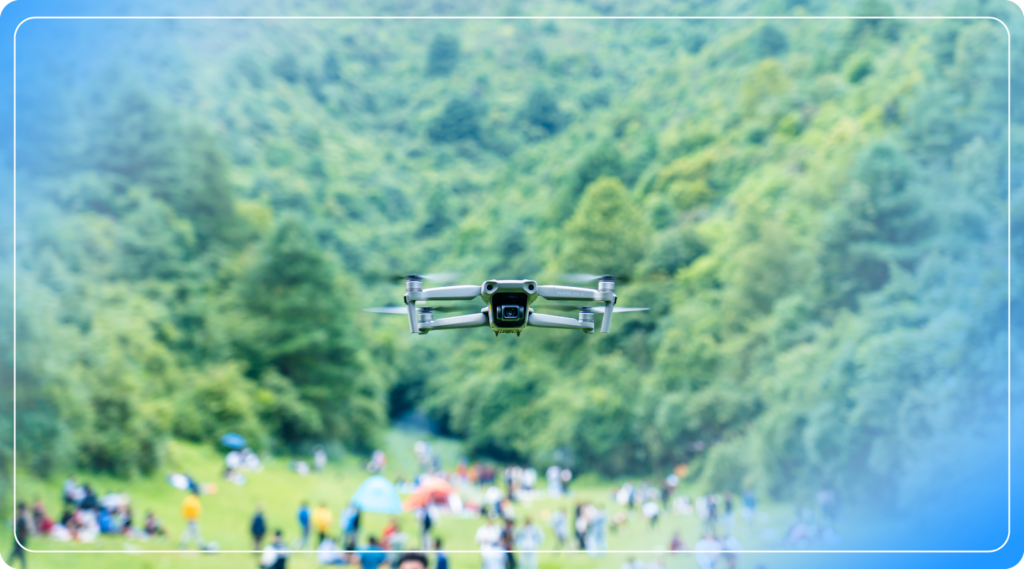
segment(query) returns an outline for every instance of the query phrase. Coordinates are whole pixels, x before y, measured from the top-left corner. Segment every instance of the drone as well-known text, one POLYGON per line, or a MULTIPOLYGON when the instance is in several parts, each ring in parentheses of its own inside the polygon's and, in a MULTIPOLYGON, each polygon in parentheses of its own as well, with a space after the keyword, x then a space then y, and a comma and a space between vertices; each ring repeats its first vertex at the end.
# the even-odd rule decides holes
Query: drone
POLYGON ((553 285, 538 285, 535 280, 486 280, 480 285, 460 285, 423 288, 423 280, 444 278, 439 275, 405 275, 406 292, 404 296, 405 306, 366 308, 368 312, 407 315, 411 333, 423 335, 431 331, 488 326, 496 334, 520 334, 527 326, 580 330, 589 335, 595 331, 594 313, 603 314, 599 331, 609 333, 613 313, 649 310, 645 308, 616 307, 615 277, 610 275, 568 275, 577 282, 598 281, 596 289, 573 286, 553 285), (457 316, 434 319, 434 312, 450 312, 467 310, 461 307, 443 306, 420 306, 418 302, 470 300, 479 297, 487 304, 477 312, 457 316), (601 303, 597 305, 569 305, 557 304, 543 305, 542 309, 549 310, 579 312, 577 318, 558 316, 537 312, 531 305, 538 299, 592 303, 601 303))

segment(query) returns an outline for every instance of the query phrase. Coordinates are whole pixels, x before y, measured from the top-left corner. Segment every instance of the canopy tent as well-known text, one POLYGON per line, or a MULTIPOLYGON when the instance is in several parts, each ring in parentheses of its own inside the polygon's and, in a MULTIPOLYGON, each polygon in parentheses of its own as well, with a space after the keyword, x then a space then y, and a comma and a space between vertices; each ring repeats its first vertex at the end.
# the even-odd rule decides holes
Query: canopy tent
POLYGON ((225 447, 237 450, 245 448, 247 445, 246 439, 239 434, 231 432, 223 435, 220 439, 220 443, 225 447))
POLYGON ((394 484, 383 476, 375 475, 365 480, 357 489, 349 502, 361 511, 391 514, 397 514, 402 513, 403 509, 402 503, 394 484))
POLYGON ((411 510, 422 507, 433 502, 443 502, 447 500, 450 495, 456 492, 449 482, 439 477, 431 477, 423 480, 420 484, 404 502, 404 506, 406 510, 411 510))

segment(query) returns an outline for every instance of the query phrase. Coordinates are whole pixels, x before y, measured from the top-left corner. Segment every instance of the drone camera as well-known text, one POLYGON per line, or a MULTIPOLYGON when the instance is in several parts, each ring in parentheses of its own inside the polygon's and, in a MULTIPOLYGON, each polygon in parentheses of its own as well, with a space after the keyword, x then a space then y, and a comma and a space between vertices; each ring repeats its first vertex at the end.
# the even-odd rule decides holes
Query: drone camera
POLYGON ((498 316, 501 320, 510 321, 515 321, 520 319, 523 312, 522 307, 515 305, 504 305, 499 307, 498 316))

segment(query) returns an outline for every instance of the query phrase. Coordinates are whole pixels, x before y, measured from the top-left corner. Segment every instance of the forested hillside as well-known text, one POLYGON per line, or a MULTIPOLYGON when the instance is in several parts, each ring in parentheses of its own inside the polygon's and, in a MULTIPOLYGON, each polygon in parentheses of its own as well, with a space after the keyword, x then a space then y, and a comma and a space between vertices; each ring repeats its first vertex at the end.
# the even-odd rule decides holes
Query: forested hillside
MULTIPOLYGON (((326 442, 333 451, 370 451, 389 420, 419 409, 482 456, 533 462, 570 461, 577 471, 637 475, 665 472, 680 461, 715 489, 755 487, 783 499, 831 485, 893 502, 934 442, 953 433, 967 441, 1005 437, 1007 334, 1007 34, 998 21, 982 20, 668 20, 272 21, 176 23, 181 45, 154 47, 69 85, 78 96, 25 104, 18 131, 18 463, 45 477, 81 467, 129 476, 156 471, 170 437, 211 442, 230 429, 275 452, 304 452, 326 442), (518 339, 473 329, 410 337, 405 319, 362 313, 365 306, 400 302, 403 289, 385 274, 456 270, 467 284, 490 278, 531 278, 552 283, 565 271, 630 275, 617 291, 623 305, 652 307, 648 313, 619 315, 608 336, 531 328, 518 339)), ((797 0, 772 4, 775 15, 906 13, 900 1, 864 0, 854 6, 797 0)), ((569 2, 507 7, 516 13, 616 14, 609 4, 569 2)), ((999 15, 1009 3, 969 1, 936 8, 965 15, 999 15)), ((708 7, 649 2, 638 13, 709 13, 708 7)))

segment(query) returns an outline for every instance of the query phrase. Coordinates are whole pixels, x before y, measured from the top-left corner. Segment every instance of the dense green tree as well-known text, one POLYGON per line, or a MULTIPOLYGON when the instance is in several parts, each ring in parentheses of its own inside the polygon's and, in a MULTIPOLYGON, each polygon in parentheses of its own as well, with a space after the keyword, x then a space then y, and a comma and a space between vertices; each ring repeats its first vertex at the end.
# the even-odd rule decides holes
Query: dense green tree
POLYGON ((429 47, 427 66, 427 74, 431 76, 444 76, 450 74, 455 68, 458 63, 460 54, 460 47, 458 37, 448 34, 436 34, 429 47))
POLYGON ((367 445, 381 418, 377 402, 381 396, 360 355, 361 346, 351 326, 350 291, 332 263, 318 247, 306 224, 296 216, 285 216, 266 239, 248 273, 239 283, 238 295, 246 315, 235 330, 238 351, 247 363, 250 377, 259 378, 270 372, 289 379, 302 399, 318 412, 301 429, 289 428, 279 433, 287 443, 299 443, 301 435, 312 434, 336 437, 356 446, 367 445), (303 433, 318 424, 322 424, 322 431, 303 433))
POLYGON ((429 138, 436 142, 452 142, 467 139, 476 139, 480 137, 479 111, 473 103, 465 99, 456 98, 449 101, 445 106, 443 112, 434 119, 427 130, 429 138))
POLYGON ((646 238, 637 207, 626 189, 618 179, 604 177, 596 180, 585 189, 574 214, 566 223, 564 229, 564 245, 561 256, 563 266, 574 267, 601 274, 626 275, 631 273, 645 246, 646 238))

